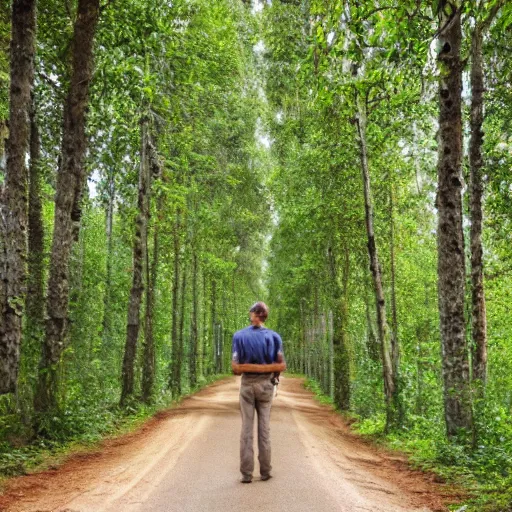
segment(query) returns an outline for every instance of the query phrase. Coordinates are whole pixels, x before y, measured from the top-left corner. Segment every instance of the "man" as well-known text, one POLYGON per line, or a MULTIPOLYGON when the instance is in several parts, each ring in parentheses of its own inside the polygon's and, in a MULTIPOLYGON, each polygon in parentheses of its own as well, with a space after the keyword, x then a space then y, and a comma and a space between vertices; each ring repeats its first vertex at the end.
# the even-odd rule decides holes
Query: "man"
POLYGON ((232 368, 235 374, 242 375, 240 394, 240 407, 242 419, 242 428, 240 442, 240 470, 242 474, 241 483, 251 483, 254 469, 253 436, 253 423, 255 409, 258 416, 258 458, 260 465, 261 480, 265 481, 271 478, 270 413, 273 396, 274 386, 278 384, 280 372, 286 369, 281 338, 277 333, 265 327, 264 323, 268 316, 268 308, 264 302, 257 302, 250 308, 250 317, 251 325, 235 333, 233 337, 232 354, 232 368))

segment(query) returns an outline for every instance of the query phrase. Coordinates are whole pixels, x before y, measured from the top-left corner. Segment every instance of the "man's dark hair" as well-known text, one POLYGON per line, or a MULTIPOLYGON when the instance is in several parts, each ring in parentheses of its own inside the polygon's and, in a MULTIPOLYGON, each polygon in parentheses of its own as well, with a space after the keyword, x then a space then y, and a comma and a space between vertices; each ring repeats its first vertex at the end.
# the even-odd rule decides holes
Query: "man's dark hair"
POLYGON ((257 317, 259 317, 262 322, 266 320, 268 316, 269 310, 267 306, 264 302, 260 301, 254 304, 250 309, 250 313, 255 313, 257 317))

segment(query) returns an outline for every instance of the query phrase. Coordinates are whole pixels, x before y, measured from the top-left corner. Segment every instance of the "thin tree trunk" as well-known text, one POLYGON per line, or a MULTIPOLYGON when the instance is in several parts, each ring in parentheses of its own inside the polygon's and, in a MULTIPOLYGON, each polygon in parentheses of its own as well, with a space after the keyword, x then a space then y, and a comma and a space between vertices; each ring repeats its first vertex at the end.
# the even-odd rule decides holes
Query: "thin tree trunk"
POLYGON ((345 259, 343 278, 344 289, 342 290, 338 282, 336 258, 331 247, 329 247, 328 252, 332 286, 333 328, 334 374, 334 396, 335 404, 342 410, 349 410, 350 406, 350 360, 346 332, 346 321, 347 309, 345 292, 346 282, 348 279, 348 258, 345 259))
POLYGON ((184 330, 185 310, 186 298, 187 276, 187 261, 186 257, 183 257, 183 263, 181 283, 180 298, 179 324, 178 341, 178 354, 176 374, 177 374, 177 391, 181 396, 182 390, 182 368, 184 360, 184 330))
POLYGON ((485 91, 484 84, 483 59, 482 47, 484 34, 488 29, 499 11, 506 2, 503 0, 498 0, 492 7, 486 19, 480 23, 476 22, 471 41, 471 72, 470 76, 471 92, 471 134, 469 146, 471 205, 471 225, 470 236, 471 260, 472 301, 473 379, 480 381, 483 392, 487 378, 487 325, 483 270, 482 227, 483 216, 482 207, 483 186, 482 177, 483 160, 482 151, 483 142, 484 100, 483 95, 485 91))
POLYGON ((367 331, 367 348, 368 354, 371 360, 375 362, 380 361, 380 355, 379 342, 375 333, 373 322, 371 317, 370 304, 370 299, 368 294, 368 290, 371 286, 367 279, 365 279, 364 288, 364 296, 365 308, 367 331))
POLYGON ((197 384, 197 373, 196 369, 197 361, 198 339, 198 263, 197 250, 194 246, 192 250, 192 307, 191 330, 190 353, 189 363, 190 385, 193 389, 197 384))
POLYGON ((30 164, 29 171, 30 175, 28 225, 28 280, 26 305, 27 309, 27 333, 37 340, 44 329, 44 290, 43 277, 44 229, 42 215, 41 184, 41 160, 40 135, 37 122, 34 99, 32 95, 30 149, 30 164))
POLYGON ((334 356, 333 331, 333 315, 332 310, 329 310, 328 315, 328 334, 329 356, 329 395, 332 400, 336 399, 335 398, 335 379, 334 356))
POLYGON ((391 263, 391 298, 392 320, 392 334, 391 339, 392 355, 393 373, 395 380, 395 388, 397 387, 399 360, 400 354, 398 338, 397 302, 396 297, 396 269, 394 219, 394 197, 393 184, 390 187, 390 256, 391 263))
POLYGON ((487 374, 487 327, 483 272, 482 227, 482 202, 483 190, 482 175, 483 159, 482 155, 483 135, 482 127, 484 118, 483 107, 484 80, 482 62, 482 52, 483 36, 479 22, 474 28, 471 45, 471 72, 470 76, 471 88, 471 133, 469 149, 470 175, 470 200, 471 222, 470 236, 471 258, 472 306, 472 329, 473 351, 472 363, 473 369, 473 380, 480 381, 480 386, 485 386, 487 374))
POLYGON ((395 421, 393 398, 395 390, 391 352, 391 339, 386 314, 386 307, 382 279, 382 275, 374 232, 373 219, 373 210, 371 194, 370 178, 367 153, 366 124, 366 103, 358 96, 358 115, 356 119, 362 174, 363 180, 367 236, 368 238, 368 250, 376 300, 378 334, 381 347, 384 386, 387 414, 386 429, 390 428, 395 421))
POLYGON ((399 372, 400 360, 400 348, 398 334, 397 304, 396 293, 396 267, 395 244, 394 193, 393 186, 394 184, 390 183, 390 243, 391 277, 391 302, 392 318, 391 341, 391 353, 394 384, 394 405, 397 409, 397 420, 399 424, 402 424, 404 417, 404 410, 400 394, 400 376, 399 372))
POLYGON ((122 389, 120 402, 121 406, 125 405, 127 400, 134 392, 134 370, 140 326, 140 313, 144 284, 144 271, 148 266, 147 256, 148 226, 150 211, 151 174, 147 151, 148 147, 147 120, 143 119, 141 126, 141 149, 139 183, 138 200, 138 215, 137 215, 133 248, 133 275, 128 308, 126 341, 125 346, 122 370, 122 389))
POLYGON ((218 341, 217 328, 218 330, 217 321, 217 284, 215 279, 212 280, 211 299, 211 314, 212 330, 213 348, 214 352, 213 357, 213 362, 215 373, 218 373, 218 364, 217 360, 218 356, 218 346, 217 348, 218 341))
MULTIPOLYGON (((146 314, 144 326, 143 367, 142 370, 142 399, 146 404, 152 401, 156 369, 156 363, 153 328, 154 324, 155 302, 155 292, 157 284, 159 257, 159 246, 160 242, 159 237, 160 216, 163 209, 163 197, 159 194, 156 204, 156 220, 154 224, 153 241, 153 251, 151 267, 149 267, 149 256, 146 244, 146 280, 147 284, 146 301, 146 314)), ((147 148, 150 171, 152 179, 161 179, 163 172, 163 168, 155 148, 150 137, 147 140, 148 146, 147 148)), ((148 209, 152 205, 148 202, 148 209)))
POLYGON ((460 8, 448 16, 443 9, 439 9, 440 28, 438 61, 441 72, 439 87, 439 141, 437 202, 438 214, 438 287, 444 392, 445 419, 448 437, 454 438, 462 428, 469 434, 472 430, 472 410, 469 375, 469 366, 465 335, 464 304, 464 291, 465 271, 461 192, 462 184, 461 172, 462 150, 461 94, 462 84, 462 64, 460 58, 461 36, 460 8))
MULTIPOLYGON (((155 298, 155 293, 157 282, 157 278, 159 254, 159 232, 158 225, 155 224, 153 238, 153 251, 151 269, 147 265, 146 276, 147 287, 146 296, 146 313, 144 326, 145 330, 144 337, 143 365, 142 384, 142 398, 145 403, 150 403, 152 399, 155 376, 155 368, 156 364, 155 355, 153 326, 154 320, 155 298)), ((161 211, 161 201, 158 206, 157 211, 161 211)), ((145 261, 149 261, 148 254, 145 261)))
POLYGON ((36 28, 36 0, 13 0, 10 57, 10 104, 9 137, 6 143, 6 172, 4 185, 1 195, 1 239, 2 249, 0 265, 0 305, 1 309, 0 332, 0 395, 16 391, 22 328, 22 320, 26 290, 27 264, 28 198, 28 186, 29 178, 26 160, 30 137, 30 116, 31 94, 33 83, 36 28))
POLYGON ((99 16, 99 0, 79 0, 72 45, 72 70, 69 90, 64 109, 64 119, 60 169, 58 175, 55 204, 55 213, 54 228, 50 261, 50 270, 48 288, 46 330, 39 375, 38 389, 35 399, 35 409, 40 412, 49 411, 57 406, 58 366, 66 341, 68 318, 69 288, 69 262, 72 246, 76 233, 75 225, 80 221, 76 208, 77 197, 81 197, 86 181, 86 172, 83 161, 85 156, 86 146, 85 124, 89 93, 89 86, 93 71, 93 41, 99 16))
POLYGON ((169 386, 173 394, 177 392, 180 378, 178 362, 179 354, 178 328, 179 314, 178 306, 180 275, 180 245, 181 213, 179 209, 176 212, 176 217, 173 236, 174 252, 174 266, 172 292, 172 328, 171 333, 172 355, 170 378, 169 386))
POLYGON ((306 320, 303 302, 301 298, 300 305, 300 317, 299 321, 300 333, 300 372, 307 375, 307 370, 306 363, 307 359, 306 344, 307 346, 306 337, 306 320))
POLYGON ((203 334, 202 339, 202 351, 200 364, 201 370, 201 374, 203 377, 209 374, 209 366, 206 361, 207 353, 207 345, 209 328, 208 315, 208 302, 207 283, 207 279, 206 272, 203 271, 203 326, 202 330, 203 334))
POLYGON ((108 185, 108 201, 106 213, 106 228, 107 244, 106 267, 106 275, 102 327, 102 337, 103 353, 106 354, 110 345, 112 333, 112 314, 111 309, 112 277, 113 236, 114 207, 116 191, 115 186, 114 173, 111 169, 109 176, 108 185))

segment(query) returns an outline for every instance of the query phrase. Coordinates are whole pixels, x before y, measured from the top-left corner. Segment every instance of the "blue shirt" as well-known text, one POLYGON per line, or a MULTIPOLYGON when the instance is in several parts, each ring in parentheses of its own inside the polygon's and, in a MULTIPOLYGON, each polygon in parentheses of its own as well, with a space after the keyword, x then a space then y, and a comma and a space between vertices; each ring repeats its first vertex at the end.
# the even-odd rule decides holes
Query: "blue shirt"
POLYGON ((242 364, 270 364, 278 362, 278 354, 282 355, 284 361, 283 347, 281 337, 275 332, 265 327, 257 327, 252 325, 235 333, 233 337, 232 350, 232 359, 235 363, 242 364))

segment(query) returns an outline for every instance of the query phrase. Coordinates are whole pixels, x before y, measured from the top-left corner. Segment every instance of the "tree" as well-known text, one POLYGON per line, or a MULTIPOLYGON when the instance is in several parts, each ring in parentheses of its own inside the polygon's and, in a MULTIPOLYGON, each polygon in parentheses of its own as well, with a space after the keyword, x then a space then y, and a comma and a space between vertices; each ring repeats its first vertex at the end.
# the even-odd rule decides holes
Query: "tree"
POLYGON ((2 221, 1 226, 2 241, 0 265, 0 277, 2 289, 0 293, 1 320, 0 327, 0 393, 14 392, 16 388, 26 287, 27 242, 28 222, 28 184, 29 180, 26 156, 29 148, 31 95, 33 83, 36 30, 36 0, 14 0, 12 8, 12 36, 11 41, 9 135, 6 145, 6 153, 7 157, 5 183, 2 191, 1 206, 2 221))
POLYGON ((471 96, 471 134, 469 146, 470 184, 471 189, 470 198, 471 225, 470 236, 471 259, 472 331, 473 350, 472 357, 472 378, 484 387, 487 379, 487 324, 484 285, 482 237, 482 204, 483 188, 482 171, 484 164, 482 155, 483 135, 482 127, 484 119, 484 86, 483 53, 482 49, 484 35, 504 2, 500 1, 494 4, 484 19, 480 20, 476 15, 475 24, 471 38, 471 69, 470 74, 471 96))
MULTIPOLYGON (((128 308, 127 329, 122 371, 122 387, 120 403, 123 407, 134 392, 134 368, 140 323, 140 311, 144 286, 144 275, 149 265, 148 256, 148 225, 150 212, 151 170, 148 154, 148 120, 144 116, 141 122, 141 145, 138 196, 138 213, 135 228, 135 235, 133 245, 133 275, 128 308)), ((146 281, 146 287, 150 286, 149 281, 146 281)))
POLYGON ((461 12, 460 3, 441 1, 438 10, 439 21, 438 52, 437 59, 440 72, 439 87, 439 130, 438 185, 436 204, 438 209, 438 287, 444 393, 445 418, 448 436, 454 440, 463 430, 469 435, 472 431, 472 408, 469 375, 469 365, 465 334, 464 299, 465 271, 461 192, 462 184, 462 129, 461 108, 462 66, 460 54, 461 50, 461 12))
POLYGON ((370 179, 367 151, 366 132, 366 99, 358 98, 358 113, 356 118, 363 182, 365 209, 366 226, 368 241, 368 251, 375 295, 378 331, 381 350, 384 387, 387 407, 387 427, 391 427, 395 423, 394 398, 396 391, 396 387, 392 357, 391 344, 391 335, 387 321, 386 304, 382 280, 382 272, 375 238, 370 179))
POLYGON ((87 174, 84 162, 86 147, 85 125, 89 94, 89 86, 93 72, 93 43, 100 12, 99 0, 79 0, 72 44, 72 70, 68 93, 65 101, 61 151, 61 160, 57 183, 55 203, 55 216, 50 263, 50 268, 48 288, 46 329, 39 374, 38 388, 35 399, 35 409, 40 412, 46 412, 57 407, 58 365, 65 345, 68 325, 69 275, 69 262, 71 247, 76 237, 81 214, 81 199, 87 174))

